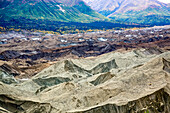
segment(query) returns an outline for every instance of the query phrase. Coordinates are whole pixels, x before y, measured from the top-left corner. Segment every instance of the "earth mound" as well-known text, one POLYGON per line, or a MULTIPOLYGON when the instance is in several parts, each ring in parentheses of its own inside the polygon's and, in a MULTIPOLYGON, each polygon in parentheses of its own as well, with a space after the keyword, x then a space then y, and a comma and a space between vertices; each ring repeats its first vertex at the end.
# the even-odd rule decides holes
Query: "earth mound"
POLYGON ((164 113, 169 113, 170 107, 170 52, 159 53, 147 50, 148 49, 142 49, 138 50, 134 50, 129 52, 113 52, 102 55, 97 57, 76 59, 71 59, 55 62, 57 63, 45 69, 27 81, 21 82, 16 78, 16 83, 8 84, 0 82, 0 110, 4 113, 12 112, 25 113, 85 113, 124 113, 131 112, 129 113, 144 112, 155 113, 159 112, 164 113))

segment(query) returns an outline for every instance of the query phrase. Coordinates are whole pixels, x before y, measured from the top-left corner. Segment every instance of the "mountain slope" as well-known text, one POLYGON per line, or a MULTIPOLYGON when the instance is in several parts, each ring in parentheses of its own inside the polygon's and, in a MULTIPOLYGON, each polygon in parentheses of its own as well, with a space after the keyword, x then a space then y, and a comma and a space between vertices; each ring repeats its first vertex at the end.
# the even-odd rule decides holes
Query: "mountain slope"
POLYGON ((4 1, 0 1, 0 11, 1 19, 9 20, 12 19, 23 19, 21 18, 30 19, 36 19, 36 20, 40 19, 44 19, 53 21, 76 22, 83 22, 94 21, 103 19, 107 19, 105 17, 97 13, 84 3, 83 1, 79 0, 2 0, 4 1))
POLYGON ((128 22, 133 23, 141 23, 145 24, 145 23, 149 24, 158 23, 170 23, 170 6, 169 8, 168 4, 162 3, 156 0, 118 0, 107 0, 109 1, 101 0, 84 0, 91 8, 102 14, 106 16, 114 19, 118 21, 128 22))

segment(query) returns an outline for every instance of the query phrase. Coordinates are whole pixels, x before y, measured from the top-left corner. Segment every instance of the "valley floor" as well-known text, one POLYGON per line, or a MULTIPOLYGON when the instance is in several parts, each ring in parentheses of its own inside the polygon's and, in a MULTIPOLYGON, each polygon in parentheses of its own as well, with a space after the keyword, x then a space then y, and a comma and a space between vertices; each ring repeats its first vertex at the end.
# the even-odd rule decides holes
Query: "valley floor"
POLYGON ((11 34, 9 33, 1 35, 0 41, 4 42, 0 44, 1 48, 0 53, 0 112, 5 113, 75 113, 148 113, 155 113, 159 112, 164 113, 169 113, 170 107, 170 39, 170 26, 166 26, 162 27, 158 27, 134 30, 101 32, 82 34, 56 36, 52 35, 48 36, 43 36, 39 35, 30 37, 27 35, 12 33, 22 37, 12 38, 8 38, 11 34), (23 40, 24 36, 28 37, 23 40))

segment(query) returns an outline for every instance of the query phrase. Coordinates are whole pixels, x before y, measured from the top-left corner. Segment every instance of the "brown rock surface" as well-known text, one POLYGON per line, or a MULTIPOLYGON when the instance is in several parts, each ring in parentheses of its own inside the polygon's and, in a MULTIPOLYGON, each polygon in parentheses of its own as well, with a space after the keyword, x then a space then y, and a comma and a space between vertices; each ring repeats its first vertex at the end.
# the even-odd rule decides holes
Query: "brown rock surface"
MULTIPOLYGON (((11 67, 16 67, 18 72, 17 78, 30 78, 38 73, 56 62, 65 59, 74 58, 78 58, 95 57, 107 53, 114 51, 130 51, 136 48, 149 48, 150 53, 154 53, 159 54, 170 50, 170 39, 169 41, 170 33, 170 25, 165 26, 158 26, 151 28, 143 28, 135 30, 131 29, 123 30, 103 31, 88 33, 79 34, 53 35, 46 36, 47 34, 35 36, 36 32, 27 31, 17 32, 12 31, 0 34, 0 41, 7 40, 5 44, 0 44, 0 61, 0 65, 7 64, 11 67), (26 38, 19 37, 15 37, 11 38, 11 34, 13 36, 19 36, 21 35, 26 38), (36 37, 39 37, 40 40, 32 40, 36 37)), ((90 73, 96 74, 101 72, 102 70, 99 70, 100 66, 105 66, 100 64, 101 65, 97 67, 90 73)), ((110 66, 106 67, 104 70, 109 70, 110 66)), ((107 61, 113 66, 114 62, 107 61)))

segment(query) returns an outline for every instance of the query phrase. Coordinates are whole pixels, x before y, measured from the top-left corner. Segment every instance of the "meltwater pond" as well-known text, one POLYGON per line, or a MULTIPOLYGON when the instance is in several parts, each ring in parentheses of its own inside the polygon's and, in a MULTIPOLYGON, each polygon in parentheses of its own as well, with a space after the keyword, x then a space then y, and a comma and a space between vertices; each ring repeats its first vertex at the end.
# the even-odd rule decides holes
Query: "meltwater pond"
POLYGON ((59 44, 55 46, 57 47, 61 47, 74 46, 80 44, 78 43, 69 43, 65 44, 59 44))

